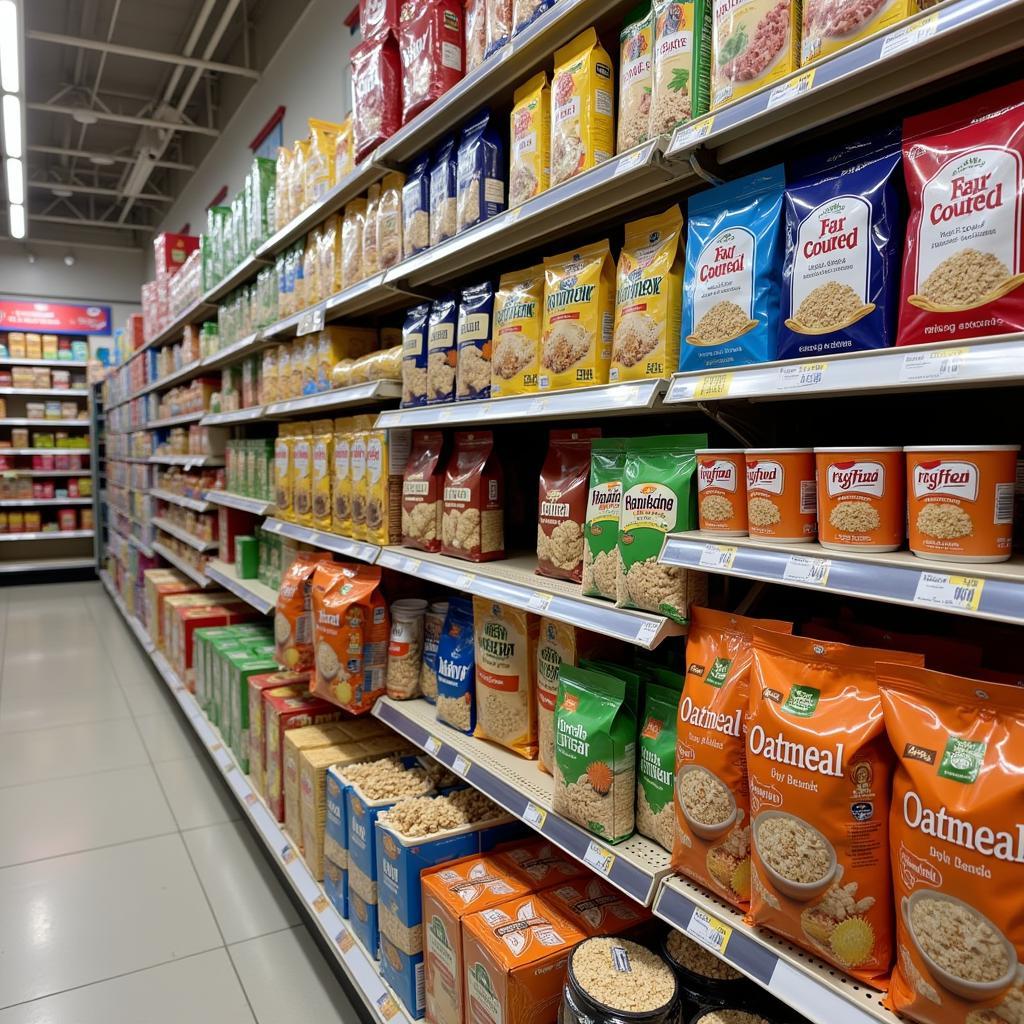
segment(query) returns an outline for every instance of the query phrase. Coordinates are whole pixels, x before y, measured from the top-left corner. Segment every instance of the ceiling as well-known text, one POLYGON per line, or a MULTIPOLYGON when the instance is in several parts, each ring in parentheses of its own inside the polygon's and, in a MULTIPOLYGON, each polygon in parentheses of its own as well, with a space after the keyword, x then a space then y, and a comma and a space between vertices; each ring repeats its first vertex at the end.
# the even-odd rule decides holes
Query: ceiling
POLYGON ((219 134, 310 0, 139 0, 32 0, 23 4, 25 35, 28 245, 37 242, 138 248, 149 244, 153 230, 215 142, 219 134))

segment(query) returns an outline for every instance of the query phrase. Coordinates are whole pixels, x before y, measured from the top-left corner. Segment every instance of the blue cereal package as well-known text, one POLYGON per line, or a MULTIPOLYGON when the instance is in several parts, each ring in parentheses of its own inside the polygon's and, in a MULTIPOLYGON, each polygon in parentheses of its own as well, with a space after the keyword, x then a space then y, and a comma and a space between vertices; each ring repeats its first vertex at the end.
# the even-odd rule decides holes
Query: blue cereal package
POLYGON ((402 332, 402 394, 401 407, 406 408, 427 405, 428 324, 431 307, 430 303, 423 303, 408 310, 402 332))
POLYGON ((458 302, 453 296, 444 296, 432 302, 428 322, 427 404, 451 403, 455 398, 456 356, 458 302))
POLYGON ((900 285, 901 200, 897 181, 901 160, 901 132, 897 126, 887 132, 854 142, 824 156, 794 165, 785 195, 785 252, 778 354, 780 359, 833 354, 893 346, 900 285))
POLYGON ((324 892, 330 902, 342 918, 349 918, 349 911, 347 870, 325 857, 323 865, 324 871, 323 886, 324 892))
POLYGON ((489 110, 483 109, 462 130, 457 159, 457 230, 460 232, 495 216, 506 208, 506 194, 504 176, 506 167, 504 137, 494 123, 489 110))
POLYGON ((438 646, 436 716, 438 720, 471 735, 475 727, 474 691, 475 687, 475 654, 473 634, 473 612, 471 600, 463 597, 451 597, 449 601, 447 613, 438 646))
POLYGON ((429 242, 432 247, 455 235, 457 228, 456 205, 457 179, 457 152, 455 139, 449 136, 444 138, 437 148, 429 173, 429 198, 430 204, 429 242))
POLYGON ((485 282, 462 290, 458 314, 456 400, 490 399, 491 395, 491 365, 494 286, 491 282, 485 282))
POLYGON ((430 244, 430 164, 429 155, 423 155, 417 160, 405 181, 402 192, 402 224, 403 258, 408 258, 425 250, 430 244))
POLYGON ((782 261, 781 216, 785 178, 781 164, 692 196, 689 200, 680 361, 680 371, 713 369, 769 361, 776 358, 782 261))
POLYGON ((512 32, 513 36, 518 35, 531 25, 539 17, 554 5, 555 0, 513 0, 513 27, 512 32))

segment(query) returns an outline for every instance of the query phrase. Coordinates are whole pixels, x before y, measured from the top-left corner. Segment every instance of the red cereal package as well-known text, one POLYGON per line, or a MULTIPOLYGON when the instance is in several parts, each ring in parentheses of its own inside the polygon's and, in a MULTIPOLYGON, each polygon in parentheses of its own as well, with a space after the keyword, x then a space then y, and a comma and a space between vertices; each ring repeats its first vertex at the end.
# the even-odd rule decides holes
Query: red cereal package
POLYGON ((373 149, 396 132, 401 125, 401 69, 397 41, 390 32, 375 38, 364 41, 353 49, 350 57, 353 99, 353 135, 355 158, 358 163, 373 149))
POLYGON ((370 40, 389 31, 397 33, 399 22, 399 14, 400 0, 360 0, 359 9, 360 36, 362 40, 370 40))
POLYGON ((1024 94, 1021 83, 1015 83, 935 111, 905 120, 903 134, 904 169, 910 204, 903 267, 898 342, 903 345, 1015 332, 1024 329, 1024 94))
POLYGON ((464 65, 463 13, 461 0, 425 0, 419 5, 407 4, 403 7, 398 35, 402 69, 403 124, 407 122, 451 88, 462 78, 464 65))
POLYGON ((504 558, 503 508, 504 500, 504 482, 502 466, 495 450, 492 431, 456 432, 454 450, 447 464, 444 483, 442 523, 442 553, 478 562, 504 558))
POLYGON ((440 550, 441 544, 442 494, 444 485, 444 434, 440 431, 413 431, 410 450, 403 475, 402 508, 402 544, 407 547, 430 551, 440 550))

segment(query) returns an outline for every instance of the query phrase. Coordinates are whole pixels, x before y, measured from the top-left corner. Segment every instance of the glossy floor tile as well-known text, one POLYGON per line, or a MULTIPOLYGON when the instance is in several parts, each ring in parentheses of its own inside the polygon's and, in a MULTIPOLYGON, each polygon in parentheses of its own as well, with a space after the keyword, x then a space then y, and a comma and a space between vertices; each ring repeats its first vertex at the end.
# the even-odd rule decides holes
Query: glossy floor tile
POLYGON ((136 716, 136 723, 146 750, 153 762, 194 758, 205 756, 201 747, 194 737, 194 731, 176 710, 136 716))
POLYGON ((157 762, 154 766, 179 828, 185 830, 240 819, 241 812, 233 797, 225 791, 216 775, 216 769, 209 766, 208 762, 190 758, 171 761, 157 762))

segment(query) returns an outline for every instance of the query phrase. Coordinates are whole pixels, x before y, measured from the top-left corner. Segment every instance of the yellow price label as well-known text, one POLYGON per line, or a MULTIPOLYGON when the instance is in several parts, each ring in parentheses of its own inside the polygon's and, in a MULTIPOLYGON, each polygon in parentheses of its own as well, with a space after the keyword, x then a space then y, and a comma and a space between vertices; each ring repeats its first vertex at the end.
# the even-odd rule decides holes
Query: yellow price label
POLYGON ((337 935, 335 940, 337 945, 343 954, 346 953, 353 948, 354 942, 353 938, 346 927, 342 926, 337 935))
POLYGON ((695 399, 699 400, 724 398, 728 395, 733 377, 733 373, 717 373, 703 376, 700 380, 694 392, 695 399))
POLYGON ((695 907, 686 928, 687 933, 698 942, 721 955, 725 954, 732 932, 732 928, 707 912, 695 907))
POLYGON ((312 902, 312 908, 317 913, 323 913, 328 907, 330 905, 328 899, 325 894, 319 894, 312 902))
POLYGON ((967 608, 977 612, 984 586, 984 579, 962 576, 950 576, 950 584, 953 589, 953 600, 963 608, 967 608))

